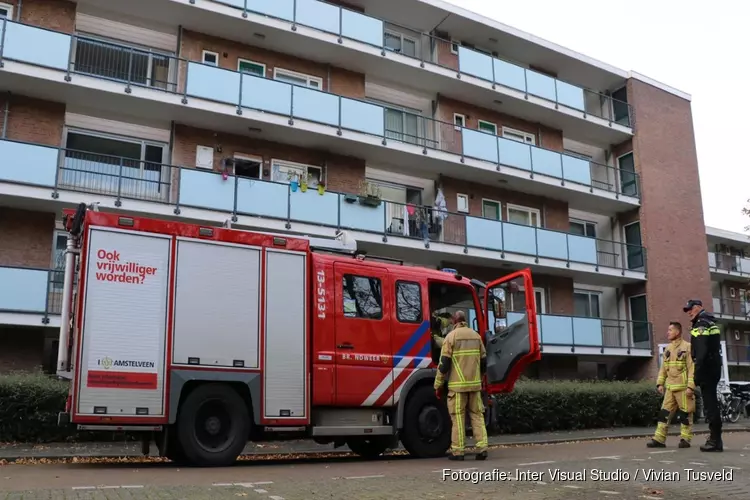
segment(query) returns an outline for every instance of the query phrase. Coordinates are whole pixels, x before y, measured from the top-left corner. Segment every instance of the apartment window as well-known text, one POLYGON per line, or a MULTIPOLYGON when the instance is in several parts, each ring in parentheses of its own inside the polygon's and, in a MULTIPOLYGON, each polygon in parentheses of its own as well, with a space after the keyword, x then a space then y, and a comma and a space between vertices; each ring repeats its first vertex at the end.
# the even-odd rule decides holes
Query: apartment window
POLYGON ((279 68, 274 68, 274 79, 280 81, 299 86, 307 87, 320 90, 322 88, 322 78, 316 77, 279 68))
MULTIPOLYGON (((522 312, 526 311, 526 301, 525 290, 523 287, 519 287, 519 291, 511 293, 511 310, 514 312, 522 312)), ((535 287, 534 290, 535 306, 538 314, 546 314, 546 303, 544 289, 535 287)))
POLYGON ((243 73, 252 74, 261 77, 265 77, 266 73, 266 66, 263 64, 254 62, 247 60, 242 59, 238 59, 238 66, 237 71, 243 73))
POLYGON ((422 320, 422 307, 421 288, 419 283, 412 282, 398 281, 396 285, 397 318, 399 322, 406 323, 420 323, 422 320))
POLYGON ((5 3, 0 3, 0 18, 4 18, 7 19, 12 20, 13 16, 13 6, 5 3))
POLYGON ((61 183, 72 189, 144 199, 162 200, 167 195, 170 179, 168 167, 163 166, 168 148, 167 144, 86 131, 69 129, 66 134, 61 183))
POLYGON ((635 170, 634 157, 633 153, 630 152, 617 158, 617 163, 620 176, 620 189, 622 194, 630 196, 637 196, 638 192, 637 178, 635 170))
POLYGON ((461 114, 458 114, 454 113, 454 122, 455 128, 456 130, 460 130, 465 127, 465 116, 461 114))
POLYGON ((469 213, 469 196, 465 194, 460 194, 460 192, 457 196, 457 211, 463 213, 469 213))
POLYGON ((478 124, 478 129, 481 131, 495 135, 497 135, 497 125, 493 123, 484 121, 479 119, 478 124))
POLYGON ((276 160, 272 160, 272 169, 271 180, 274 182, 289 184, 293 179, 300 180, 307 176, 308 180, 308 186, 312 188, 316 188, 322 179, 322 171, 321 167, 300 164, 276 160))
POLYGON ((501 206, 500 202, 492 200, 482 199, 482 215, 484 218, 496 220, 501 220, 501 206))
POLYGON ((459 50, 460 42, 452 39, 451 40, 450 50, 452 54, 458 55, 459 50))
POLYGON ((386 137, 392 139, 413 144, 424 144, 425 140, 425 119, 421 115, 421 111, 415 109, 396 106, 392 104, 374 99, 366 99, 372 103, 384 107, 385 111, 385 133, 386 137))
POLYGON ((262 179, 262 157, 248 156, 239 154, 235 154, 233 158, 233 167, 234 175, 241 177, 253 179, 262 179))
POLYGON ((600 318, 600 293, 596 292, 581 290, 576 290, 573 295, 574 301, 574 315, 580 317, 600 318))
POLYGON ((388 50, 412 57, 417 57, 417 41, 413 38, 404 35, 391 30, 386 30, 384 33, 384 46, 388 50))
POLYGON ((627 101, 627 87, 622 87, 611 94, 614 118, 615 122, 626 126, 630 126, 629 107, 627 101))
POLYGON ((51 267, 54 271, 51 276, 51 285, 54 291, 62 290, 64 278, 65 258, 65 253, 67 246, 67 233, 60 230, 55 230, 53 237, 53 250, 51 267))
POLYGON ((219 55, 218 53, 204 50, 202 52, 202 63, 207 65, 214 66, 218 67, 219 55))
POLYGON ((591 222, 576 220, 571 219, 569 223, 570 225, 570 233, 572 234, 594 238, 596 238, 596 224, 591 222))
POLYGON ((347 274, 343 276, 342 284, 343 290, 343 312, 345 317, 350 318, 373 319, 382 319, 383 315, 382 304, 382 289, 381 280, 377 278, 347 274))
POLYGON ((170 81, 172 54, 157 51, 147 47, 139 47, 135 45, 126 45, 99 37, 82 34, 75 41, 75 48, 73 66, 73 70, 78 73, 94 75, 107 79, 126 82, 132 85, 138 85, 163 89, 172 91, 176 90, 176 84, 170 81))
POLYGON ((541 227, 540 216, 540 211, 536 209, 514 205, 507 205, 507 220, 512 223, 531 226, 541 227))
POLYGON ((503 126, 502 133, 504 138, 511 140, 528 144, 535 145, 535 135, 521 131, 504 127, 503 126))

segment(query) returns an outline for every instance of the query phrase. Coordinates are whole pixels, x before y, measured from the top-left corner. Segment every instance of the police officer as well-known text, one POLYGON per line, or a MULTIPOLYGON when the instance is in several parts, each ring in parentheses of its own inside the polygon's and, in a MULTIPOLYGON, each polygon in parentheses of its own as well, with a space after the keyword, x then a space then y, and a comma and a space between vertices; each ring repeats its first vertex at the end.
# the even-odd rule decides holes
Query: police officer
POLYGON ((720 330, 711 314, 704 310, 702 302, 696 299, 690 299, 683 308, 690 318, 692 323, 691 336, 692 355, 695 365, 695 382, 700 386, 704 409, 706 415, 709 422, 709 437, 704 445, 700 447, 701 451, 708 452, 723 452, 722 431, 722 424, 717 395, 718 383, 721 379, 722 363, 720 337, 720 330))
POLYGON ((434 384, 437 397, 440 398, 446 376, 448 381, 448 392, 447 403, 452 422, 451 460, 464 460, 465 436, 466 427, 464 419, 468 409, 477 452, 476 460, 485 460, 488 455, 487 451, 488 443, 484 417, 484 407, 481 394, 482 384, 482 376, 486 370, 486 350, 481 336, 467 325, 465 312, 459 310, 453 316, 455 327, 444 339, 441 351, 438 369, 434 384))
POLYGON ((682 325, 678 322, 671 322, 668 329, 667 336, 670 343, 665 349, 662 355, 662 361, 657 380, 657 389, 664 397, 655 433, 651 441, 646 444, 650 448, 662 448, 666 446, 667 432, 670 421, 674 415, 681 426, 679 448, 689 448, 692 437, 692 426, 695 409, 695 401, 694 366, 691 351, 691 344, 682 339, 682 325))

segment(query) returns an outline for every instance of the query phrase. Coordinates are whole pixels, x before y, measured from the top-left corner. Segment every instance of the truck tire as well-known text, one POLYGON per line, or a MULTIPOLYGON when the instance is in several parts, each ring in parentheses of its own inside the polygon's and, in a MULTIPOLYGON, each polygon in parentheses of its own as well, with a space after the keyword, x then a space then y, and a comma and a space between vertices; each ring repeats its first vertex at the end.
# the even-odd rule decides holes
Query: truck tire
POLYGON ((422 385, 410 393, 406 403, 403 427, 400 433, 401 442, 410 455, 421 458, 434 458, 444 456, 450 446, 451 438, 451 422, 447 407, 444 403, 438 400, 431 385, 422 385))
POLYGON ((347 440, 346 444, 353 452, 361 457, 369 459, 373 459, 383 454, 388 449, 390 441, 390 438, 374 437, 370 437, 368 438, 352 438, 347 440))
POLYGON ((213 383, 199 386, 189 394, 180 407, 177 423, 178 429, 179 448, 191 464, 201 466, 225 466, 233 464, 246 446, 250 430, 250 419, 247 405, 241 396, 232 388, 226 385, 213 383))

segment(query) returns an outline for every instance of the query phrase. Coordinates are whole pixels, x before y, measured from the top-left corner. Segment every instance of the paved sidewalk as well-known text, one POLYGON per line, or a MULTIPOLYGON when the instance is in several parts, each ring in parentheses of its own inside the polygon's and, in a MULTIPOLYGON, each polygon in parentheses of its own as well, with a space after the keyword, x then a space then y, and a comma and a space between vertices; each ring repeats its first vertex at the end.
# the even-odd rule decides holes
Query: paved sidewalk
MULTIPOLYGON (((140 442, 95 443, 60 443, 32 444, 10 443, 0 444, 0 459, 10 462, 25 458, 61 459, 78 457, 103 458, 138 457, 142 456, 140 442)), ((652 436, 654 428, 630 427, 628 428, 583 430, 578 431, 496 435, 489 438, 490 445, 504 446, 559 443, 564 442, 635 438, 652 436)), ((296 440, 292 441, 271 441, 263 443, 248 443, 243 455, 274 454, 350 453, 346 445, 335 450, 332 445, 318 445, 311 440, 296 440)), ((744 419, 735 424, 723 424, 726 432, 741 432, 750 431, 750 420, 744 419)), ((694 434, 703 434, 708 432, 707 424, 701 423, 694 426, 694 434)), ((679 426, 671 425, 670 435, 679 435, 679 426)), ((151 456, 157 456, 156 445, 151 445, 151 456)))

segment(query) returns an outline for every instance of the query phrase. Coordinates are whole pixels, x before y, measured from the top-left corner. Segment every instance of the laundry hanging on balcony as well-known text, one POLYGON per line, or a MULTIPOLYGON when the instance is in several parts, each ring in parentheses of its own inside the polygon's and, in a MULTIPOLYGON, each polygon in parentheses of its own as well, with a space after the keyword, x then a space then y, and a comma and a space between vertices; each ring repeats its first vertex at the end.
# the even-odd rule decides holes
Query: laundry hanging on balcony
POLYGON ((446 200, 443 193, 442 188, 438 188, 435 200, 433 214, 432 213, 433 219, 436 223, 442 223, 448 216, 446 200))

